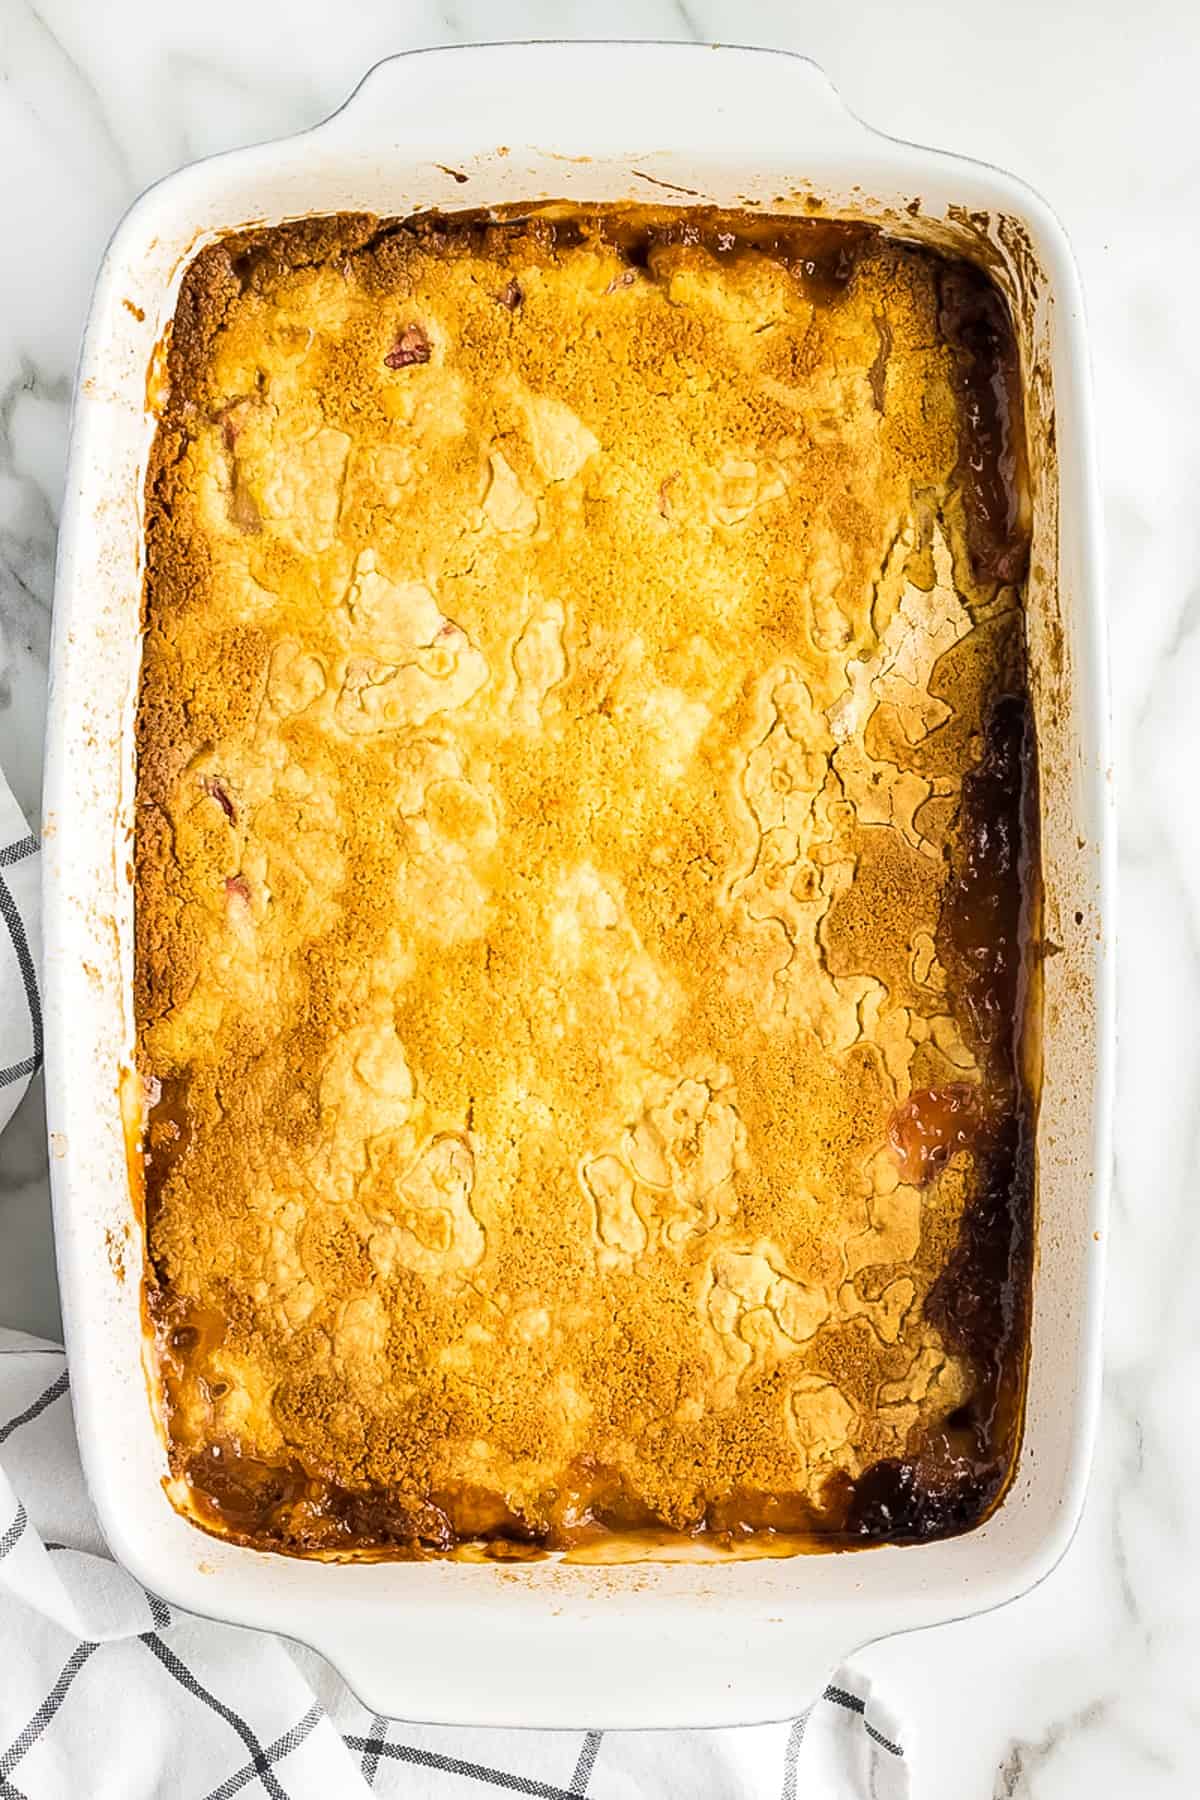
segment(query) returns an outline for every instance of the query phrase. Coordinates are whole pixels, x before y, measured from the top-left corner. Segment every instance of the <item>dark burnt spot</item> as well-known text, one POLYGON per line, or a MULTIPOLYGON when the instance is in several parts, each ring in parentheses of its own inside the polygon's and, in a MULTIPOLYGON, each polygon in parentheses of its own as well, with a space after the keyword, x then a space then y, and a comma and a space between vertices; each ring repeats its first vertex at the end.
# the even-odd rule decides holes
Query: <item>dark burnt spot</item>
POLYGON ((995 1394, 1023 1340, 1028 1298, 1033 1178, 1032 1134, 1023 1116, 1010 1116, 998 1127, 984 1161, 984 1179, 963 1217, 956 1245, 926 1300, 926 1313, 952 1351, 968 1356, 979 1370, 982 1388, 995 1394))
POLYGON ((1013 326, 1006 303, 988 275, 970 263, 956 262, 944 267, 939 280, 939 326, 954 353, 962 416, 959 465, 970 555, 977 576, 1003 583, 1021 582, 1027 570, 1030 539, 1030 507, 1019 361, 1013 326))
POLYGON ((1021 1018, 1020 998, 1024 980, 1022 947, 1027 928, 1024 916, 1027 877, 1036 851, 1036 767, 1032 724, 1026 697, 1012 694, 997 702, 986 721, 982 759, 963 779, 960 824, 938 935, 937 951, 954 984, 964 989, 980 1055, 1004 1057, 1011 1068, 1014 1021, 1021 1018))
POLYGON ((931 1486, 917 1462, 886 1458, 868 1468, 856 1483, 846 1527, 849 1537, 872 1542, 917 1542, 958 1534, 977 1523, 996 1496, 1002 1477, 994 1468, 983 1472, 965 1468, 948 1475, 939 1485, 931 1486))

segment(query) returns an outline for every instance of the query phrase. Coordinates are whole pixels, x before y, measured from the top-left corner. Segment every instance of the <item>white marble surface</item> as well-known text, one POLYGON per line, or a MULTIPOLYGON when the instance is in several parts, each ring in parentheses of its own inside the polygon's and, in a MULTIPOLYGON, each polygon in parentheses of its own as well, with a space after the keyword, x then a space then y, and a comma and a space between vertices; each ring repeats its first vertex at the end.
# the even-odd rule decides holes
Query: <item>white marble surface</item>
MULTIPOLYGON (((1145 0, 1132 12, 1110 0, 832 4, 627 0, 588 3, 320 4, 307 0, 210 0, 184 8, 131 0, 0 0, 0 761, 31 817, 36 816, 53 553, 73 366, 94 270, 110 231, 139 188, 193 157, 309 124, 336 105, 372 61, 391 50, 446 41, 552 35, 694 37, 802 48, 825 64, 854 108, 886 130, 995 161, 1031 179, 1061 212, 1081 261, 1091 314, 1108 553, 1118 771, 1121 784, 1121 1053, 1103 1430, 1086 1518, 1064 1562, 1033 1596, 999 1614, 876 1648, 863 1659, 907 1724, 919 1800, 1182 1796, 1197 1792, 1200 1722, 1193 1677, 1200 1662, 1200 1454, 1193 1386, 1200 1374, 1200 1240, 1193 1196, 1200 1114, 1200 834, 1195 827, 1200 629, 1200 341, 1197 334, 1200 32, 1190 0, 1145 0)), ((0 1143, 0 1318, 50 1333, 58 1329, 38 1091, 0 1143)))

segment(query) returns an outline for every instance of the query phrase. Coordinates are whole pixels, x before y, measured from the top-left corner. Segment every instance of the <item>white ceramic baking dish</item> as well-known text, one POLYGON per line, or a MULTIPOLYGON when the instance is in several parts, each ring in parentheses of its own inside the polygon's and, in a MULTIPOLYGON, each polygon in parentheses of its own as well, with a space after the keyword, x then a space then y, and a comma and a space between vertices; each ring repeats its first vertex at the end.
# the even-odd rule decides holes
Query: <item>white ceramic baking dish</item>
POLYGON ((886 139, 852 117, 811 62, 776 52, 680 45, 547 43, 459 48, 406 55, 378 65, 339 113, 308 134, 190 166, 144 194, 119 228, 100 271, 81 361, 58 565, 47 757, 45 875, 47 1089, 59 1272, 80 1444, 92 1496, 113 1552, 148 1586, 183 1608, 291 1635, 321 1650, 374 1710, 419 1720, 550 1726, 703 1726, 776 1719, 800 1710, 842 1656, 876 1638, 989 1608, 1030 1588, 1062 1555, 1080 1511, 1095 1417, 1112 1035, 1110 840, 1103 629, 1083 325, 1078 277, 1059 223, 1031 190, 988 166, 886 139), (601 1566, 444 1563, 325 1565, 264 1554, 209 1538, 173 1511, 161 1487, 166 1457, 146 1394, 139 1303, 142 1239, 130 1191, 119 1085, 131 1062, 133 711, 138 670, 143 475, 154 424, 146 380, 189 256, 215 233, 345 208, 390 215, 539 198, 668 200, 802 210, 806 199, 987 260, 1010 297, 1021 337, 1036 499, 1028 626, 1041 765, 1046 935, 1058 949, 1045 963, 1045 1076, 1038 1133, 1039 1219, 1027 1419, 1017 1475, 1000 1509, 970 1535, 923 1546, 775 1560, 601 1566))

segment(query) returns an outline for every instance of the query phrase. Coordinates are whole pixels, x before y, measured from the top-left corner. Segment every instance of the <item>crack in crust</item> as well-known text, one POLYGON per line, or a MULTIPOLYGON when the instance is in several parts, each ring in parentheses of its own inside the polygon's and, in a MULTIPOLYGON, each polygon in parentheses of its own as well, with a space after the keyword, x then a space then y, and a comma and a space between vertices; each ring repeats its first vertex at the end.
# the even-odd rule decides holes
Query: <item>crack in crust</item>
POLYGON ((367 1244, 373 1267, 386 1283, 400 1265, 422 1274, 442 1276, 474 1267, 483 1258, 487 1236, 470 1203, 474 1180, 474 1158, 466 1141, 447 1133, 433 1139, 406 1168, 403 1139, 374 1139, 369 1147, 370 1171, 358 1189, 358 1197, 375 1222, 367 1244))
POLYGON ((601 1266, 637 1259, 660 1247, 674 1250, 732 1220, 738 1209, 733 1174, 745 1157, 745 1131, 729 1093, 728 1072, 718 1070, 710 1077, 689 1077, 675 1084, 657 1083, 658 1100, 648 1099, 638 1118, 623 1133, 618 1149, 583 1161, 580 1178, 593 1203, 601 1266))

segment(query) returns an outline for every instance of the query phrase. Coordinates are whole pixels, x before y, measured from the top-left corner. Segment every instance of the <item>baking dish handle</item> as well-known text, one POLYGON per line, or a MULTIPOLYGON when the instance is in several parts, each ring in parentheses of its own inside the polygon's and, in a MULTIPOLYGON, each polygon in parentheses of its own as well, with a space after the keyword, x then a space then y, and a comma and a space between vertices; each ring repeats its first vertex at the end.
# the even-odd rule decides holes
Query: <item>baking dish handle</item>
POLYGON ((808 57, 782 50, 691 43, 553 41, 445 46, 396 54, 374 65, 339 110, 316 128, 323 137, 363 153, 388 148, 444 162, 450 142, 463 166, 443 171, 461 185, 469 179, 471 157, 462 158, 462 147, 469 142, 472 155, 518 159, 520 143, 535 144, 539 158, 583 166, 621 156, 637 165, 664 160, 663 144, 703 144, 705 158, 746 157, 750 145, 759 161, 785 155, 793 167, 797 154, 840 152, 878 136, 851 112, 822 68, 808 57))
POLYGON ((735 1618, 711 1619, 698 1630, 695 1615, 685 1622, 650 1621, 625 1608, 607 1619, 594 1615, 586 1623, 587 1664, 580 1663, 580 1624, 567 1609, 497 1631, 494 1613, 474 1631, 436 1607, 427 1611, 420 1633, 396 1630, 383 1610, 362 1619, 358 1630, 310 1631, 308 1639, 369 1710, 390 1718, 448 1722, 456 1711, 473 1725, 551 1729, 635 1729, 741 1725, 800 1717, 822 1694, 834 1674, 861 1643, 843 1615, 839 1623, 775 1619, 778 1631, 735 1618), (588 1681, 588 1668, 605 1670, 602 1684, 588 1681))

